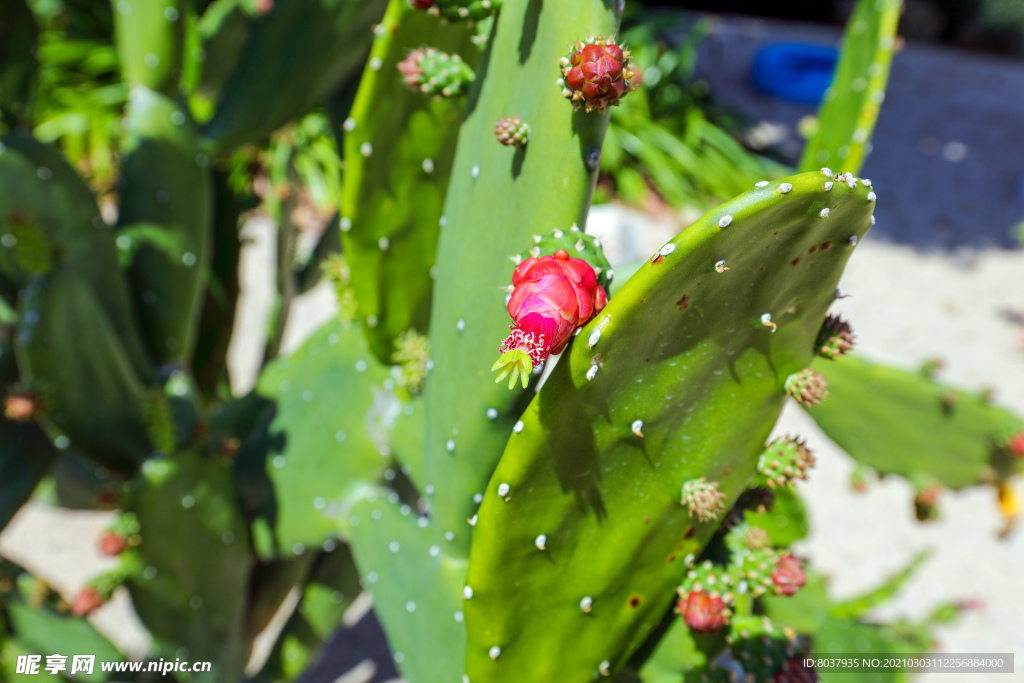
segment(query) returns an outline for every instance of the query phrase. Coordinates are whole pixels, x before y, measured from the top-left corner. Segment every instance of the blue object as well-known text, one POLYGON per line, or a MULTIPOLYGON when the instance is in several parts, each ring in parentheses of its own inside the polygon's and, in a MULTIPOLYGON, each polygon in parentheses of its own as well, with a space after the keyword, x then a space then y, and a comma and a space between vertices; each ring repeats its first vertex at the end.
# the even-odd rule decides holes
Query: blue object
POLYGON ((762 48, 755 56, 752 67, 751 78, 755 86, 762 92, 786 101, 805 104, 819 104, 831 82, 838 60, 838 51, 833 48, 797 43, 779 43, 762 48))

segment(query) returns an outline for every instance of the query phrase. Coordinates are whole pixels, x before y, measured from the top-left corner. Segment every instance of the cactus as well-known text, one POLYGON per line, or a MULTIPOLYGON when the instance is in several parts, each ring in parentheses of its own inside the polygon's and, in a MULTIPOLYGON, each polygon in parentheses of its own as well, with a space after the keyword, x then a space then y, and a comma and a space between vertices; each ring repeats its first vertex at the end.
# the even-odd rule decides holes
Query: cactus
POLYGON ((471 41, 474 32, 464 24, 445 25, 414 10, 404 0, 392 0, 380 25, 353 107, 343 125, 346 171, 341 210, 342 242, 353 278, 354 291, 372 350, 383 363, 391 363, 397 337, 411 328, 426 335, 430 319, 431 276, 443 203, 465 98, 434 99, 418 91, 412 91, 402 82, 401 65, 413 56, 405 56, 409 46, 425 40, 439 49, 453 51, 463 66, 475 62, 477 50, 471 41))
POLYGON ((474 540, 468 581, 476 596, 465 606, 470 637, 467 664, 469 679, 502 680, 509 676, 585 680, 605 660, 616 670, 662 615, 664 595, 684 572, 683 556, 698 552, 713 531, 707 524, 694 524, 678 502, 679 485, 697 475, 712 476, 730 501, 753 473, 760 447, 783 406, 786 377, 807 363, 852 243, 870 228, 873 205, 864 186, 842 184, 827 192, 822 190, 823 173, 815 172, 764 184, 705 215, 662 249, 611 300, 606 308, 578 335, 587 341, 600 328, 596 343, 572 345, 514 429, 505 452, 485 492, 474 540), (637 530, 617 539, 617 552, 606 552, 611 522, 637 530), (580 617, 577 592, 594 598, 594 614, 580 617), (566 586, 562 577, 585 568, 586 583, 566 586), (549 550, 537 553, 530 543, 539 532, 547 535, 549 550), (517 587, 516 576, 531 575, 530 591, 517 587), (497 663, 486 654, 495 646, 505 646, 497 663), (714 264, 724 259, 731 270, 719 273, 714 264), (573 648, 557 634, 572 631, 573 648), (558 642, 558 657, 542 654, 558 642), (641 419, 643 437, 632 428, 641 419), (649 491, 640 499, 632 492, 649 491))
POLYGON ((191 18, 191 3, 184 0, 127 0, 115 6, 115 30, 116 42, 123 70, 123 78, 132 87, 143 86, 147 89, 168 95, 176 95, 181 78, 186 31, 191 18))
POLYGON ((438 542, 445 531, 456 532, 456 543, 441 546, 456 555, 467 555, 469 535, 457 532, 475 512, 474 495, 482 492, 518 417, 517 405, 525 397, 478 374, 494 362, 493 352, 508 326, 508 315, 502 304, 513 267, 507 259, 529 247, 532 234, 584 224, 597 172, 607 115, 579 113, 558 97, 541 97, 539 89, 558 78, 563 47, 589 33, 612 35, 618 19, 605 3, 589 2, 546 8, 544 20, 538 22, 539 4, 518 0, 506 2, 478 71, 487 74, 470 94, 471 109, 461 128, 444 210, 442 234, 438 248, 430 340, 432 367, 425 390, 427 420, 424 459, 426 480, 444 495, 430 497, 438 542), (494 143, 493 124, 507 115, 534 122, 529 147, 507 149, 494 143))
POLYGON ((855 356, 848 356, 832 361, 819 360, 816 364, 830 384, 830 399, 809 413, 825 433, 859 463, 883 474, 895 474, 910 480, 920 492, 929 491, 927 496, 918 495, 920 513, 926 518, 934 515, 936 484, 955 490, 985 484, 1000 487, 1024 470, 1024 460, 1014 456, 1011 446, 1015 435, 1024 433, 1024 420, 990 403, 986 396, 966 392, 937 382, 928 375, 879 365, 855 356), (905 429, 908 424, 916 425, 915 429, 905 429))
POLYGON ((194 350, 210 261, 210 235, 212 216, 210 203, 211 181, 207 158, 200 152, 197 134, 186 109, 172 99, 141 86, 132 89, 125 125, 132 134, 123 170, 125 178, 118 219, 118 240, 131 254, 130 276, 134 289, 138 316, 146 332, 149 351, 160 362, 188 368, 194 350))
MULTIPOLYGON (((67 604, 39 587, 35 603, 13 594, 0 564, 0 668, 16 653, 49 648, 26 623, 85 633, 85 622, 56 612, 88 615, 124 584, 159 656, 213 661, 207 680, 240 680, 257 634, 299 597, 255 682, 294 680, 312 663, 358 593, 370 593, 397 667, 410 683, 525 680, 728 680, 723 661, 757 681, 807 677, 795 655, 845 629, 875 641, 886 631, 863 624, 864 611, 892 594, 897 583, 838 606, 828 600, 819 577, 787 548, 807 533, 806 511, 794 488, 814 462, 802 439, 765 442, 789 394, 830 420, 826 386, 849 403, 852 330, 828 312, 846 259, 874 221, 871 182, 825 170, 747 184, 735 148, 690 114, 685 142, 650 116, 657 92, 633 101, 639 68, 617 32, 623 6, 596 0, 573 3, 455 0, 382 0, 283 0, 255 5, 127 0, 114 8, 120 92, 131 91, 118 148, 125 151, 116 234, 102 221, 93 195, 60 155, 21 132, 7 134, 0 149, 0 359, 0 524, 32 494, 68 507, 118 509, 117 521, 95 540, 117 568, 92 580, 67 604), (753 188, 710 212, 659 250, 610 299, 613 274, 596 238, 583 234, 611 112, 619 103, 618 151, 655 144, 679 163, 637 155, 662 180, 682 169, 709 176, 691 193, 704 199, 732 186, 753 188), (230 397, 224 361, 237 292, 239 225, 250 183, 280 227, 276 271, 280 299, 256 391, 230 397), (340 311, 292 354, 278 358, 293 296, 312 287, 323 271, 338 289, 340 311), (303 205, 305 185, 318 208, 340 200, 340 213, 303 261, 292 209, 303 205), (501 342, 507 378, 488 373, 501 342)), ((853 128, 847 94, 825 104, 817 154, 843 135, 865 143, 887 63, 867 64, 892 21, 891 1, 858 7, 835 86, 868 71, 853 128)), ((1024 462, 1021 424, 949 390, 930 395, 929 416, 989 447, 962 480, 998 482, 1004 509, 1020 506, 1006 480, 1024 462)), ((948 480, 913 463, 922 515, 948 480)), ((927 648, 928 623, 896 626, 900 646, 927 648)), ((923 413, 921 377, 914 378, 910 413, 923 413)), ((2 92, 5 122, 17 115, 2 92)))
POLYGON ((228 150, 260 139, 313 107, 360 70, 372 40, 371 26, 380 20, 388 3, 384 0, 317 0, 313 6, 303 0, 275 0, 271 11, 260 17, 251 28, 233 70, 224 87, 215 113, 204 129, 204 134, 220 148, 228 150))
POLYGON ((121 556, 134 606, 153 635, 155 648, 163 657, 174 658, 183 646, 192 660, 213 662, 212 671, 194 680, 231 680, 241 675, 248 655, 243 638, 243 621, 247 604, 248 582, 253 559, 249 549, 248 528, 236 505, 234 484, 224 464, 181 452, 172 460, 148 460, 131 508, 138 519, 141 543, 121 556), (202 548, 200 552, 182 556, 180 547, 202 548), (182 511, 169 516, 171 510, 182 511))
POLYGON ((26 291, 19 307, 20 326, 15 351, 23 379, 38 387, 47 410, 39 419, 54 442, 60 448, 71 447, 92 455, 116 468, 131 471, 154 450, 150 407, 158 411, 166 399, 159 393, 147 390, 132 366, 115 330, 85 281, 69 271, 35 284, 26 291))
POLYGON ((831 85, 820 108, 816 131, 805 147, 799 166, 801 171, 810 171, 822 165, 837 165, 857 174, 870 149, 870 139, 884 96, 891 61, 895 46, 897 25, 903 6, 902 0, 859 0, 848 22, 843 41, 841 56, 831 85))
POLYGON ((118 275, 117 259, 113 236, 101 217, 92 193, 66 161, 55 151, 23 133, 13 132, 0 138, 0 178, 6 190, 0 198, 0 272, 18 286, 25 287, 33 276, 50 274, 56 270, 70 271, 80 278, 97 299, 135 370, 147 384, 152 380, 154 373, 137 329, 126 285, 118 275), (25 246, 25 236, 44 254, 42 258, 20 253, 19 245, 25 246), (26 262, 45 263, 49 267, 24 269, 26 262))
MULTIPOLYGON (((0 415, 0 480, 5 484, 0 489, 0 530, 6 525, 22 505, 28 500, 38 483, 46 474, 56 456, 56 450, 39 427, 35 423, 14 421, 7 416, 0 415)), ((16 376, 13 353, 10 347, 0 346, 0 388, 14 383, 16 376)))
POLYGON ((381 480, 389 461, 391 449, 388 433, 402 414, 403 407, 393 391, 385 388, 385 382, 393 383, 385 369, 365 350, 366 343, 358 329, 337 321, 320 329, 298 352, 269 366, 260 379, 259 392, 276 402, 274 422, 270 424, 270 448, 262 463, 273 487, 272 512, 268 513, 269 535, 258 534, 255 539, 257 551, 263 557, 300 554, 331 539, 337 533, 337 519, 348 505, 347 500, 361 486, 381 480))

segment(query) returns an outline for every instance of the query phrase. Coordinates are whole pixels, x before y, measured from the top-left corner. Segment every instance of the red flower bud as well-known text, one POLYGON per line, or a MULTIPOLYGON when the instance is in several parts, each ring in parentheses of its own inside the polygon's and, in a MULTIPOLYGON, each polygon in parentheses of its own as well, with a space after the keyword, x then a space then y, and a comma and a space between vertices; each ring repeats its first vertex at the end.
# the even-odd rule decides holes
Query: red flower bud
POLYGON ((103 606, 106 602, 96 588, 92 587, 86 587, 79 592, 74 599, 71 606, 71 612, 73 616, 80 617, 86 616, 95 610, 103 606))
POLYGON ((728 619, 728 612, 723 601, 720 597, 714 597, 703 591, 694 590, 689 593, 685 599, 679 601, 678 608, 687 626, 696 633, 710 633, 718 630, 724 626, 728 619))
POLYGON ((623 50, 611 39, 599 38, 588 44, 577 42, 574 51, 562 61, 562 78, 559 83, 565 87, 565 95, 571 99, 575 107, 584 106, 588 112, 592 110, 603 112, 608 105, 618 105, 620 97, 634 88, 635 72, 628 66, 629 52, 623 50))
POLYGON ((793 596, 806 582, 806 574, 801 562, 790 555, 785 555, 780 558, 772 575, 772 580, 774 584, 776 593, 785 596, 793 596))
POLYGON ((514 320, 513 331, 503 342, 499 350, 504 353, 491 370, 503 369, 496 382, 511 374, 509 389, 521 375, 524 389, 534 365, 542 364, 550 354, 562 351, 576 329, 582 326, 604 307, 607 301, 604 289, 598 285, 595 271, 584 259, 570 258, 566 250, 560 249, 552 256, 526 259, 519 264, 512 277, 513 290, 508 303, 508 311, 514 320))

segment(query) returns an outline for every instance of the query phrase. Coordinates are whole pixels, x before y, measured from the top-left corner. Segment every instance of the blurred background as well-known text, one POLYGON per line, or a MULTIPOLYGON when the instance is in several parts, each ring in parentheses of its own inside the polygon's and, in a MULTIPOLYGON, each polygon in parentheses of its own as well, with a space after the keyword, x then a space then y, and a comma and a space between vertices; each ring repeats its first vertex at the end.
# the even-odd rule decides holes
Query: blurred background
MULTIPOLYGON (((939 358, 941 378, 971 390, 991 389, 997 403, 1024 415, 1024 6, 1023 0, 907 0, 888 88, 863 174, 878 191, 877 224, 849 264, 836 308, 856 323, 859 350, 869 358, 912 369, 939 358)), ((835 49, 853 4, 846 0, 795 0, 778 4, 740 0, 695 1, 672 3, 629 3, 624 35, 642 68, 643 87, 613 111, 596 199, 587 230, 602 237, 612 265, 623 271, 650 254, 712 206, 797 163, 831 72, 825 59, 823 83, 788 92, 773 76, 762 51, 783 44, 835 49)), ((912 484, 896 478, 850 484, 856 465, 799 410, 791 410, 781 420, 779 434, 800 432, 815 444, 818 464, 804 490, 810 513, 810 535, 796 547, 824 573, 840 599, 874 587, 925 549, 934 554, 902 592, 876 615, 881 619, 923 619, 940 601, 960 601, 970 606, 958 620, 937 628, 938 649, 950 652, 1014 652, 1024 667, 1023 590, 1024 539, 1020 531, 1005 533, 993 491, 983 487, 943 494, 938 519, 917 521, 912 484)), ((221 174, 241 198, 237 305, 222 312, 236 320, 227 352, 232 392, 241 396, 255 385, 260 367, 296 346, 343 305, 335 277, 320 277, 322 263, 338 249, 335 233, 343 170, 328 113, 314 108, 261 141, 240 147, 221 174), (302 285, 282 286, 281 263, 302 285)), ((33 52, 41 68, 32 130, 39 139, 58 145, 97 193, 107 222, 116 221, 123 112, 129 89, 120 79, 109 4, 84 0, 32 0, 30 11, 43 33, 33 52)), ((0 554, 32 570, 67 596, 112 561, 96 553, 95 538, 110 521, 110 513, 67 510, 32 501, 0 535, 0 554)), ((397 677, 364 600, 351 608, 345 626, 305 680, 353 683, 397 677)), ((127 653, 145 653, 147 638, 122 594, 91 617, 97 627, 127 653)), ((192 115, 209 117, 230 65, 213 44, 200 47, 192 115)), ((274 0, 218 0, 208 30, 235 21, 242 41, 247 19, 270 11, 274 0)), ((0 4, 0 65, 23 37, 6 4, 0 4)), ((1019 674, 957 675, 973 683, 1024 680, 1019 674)), ((19 75, 6 69, 0 87, 9 89, 19 75)), ((928 683, 950 679, 935 673, 917 678, 928 683)), ((6 120, 16 122, 23 113, 13 109, 6 120)))

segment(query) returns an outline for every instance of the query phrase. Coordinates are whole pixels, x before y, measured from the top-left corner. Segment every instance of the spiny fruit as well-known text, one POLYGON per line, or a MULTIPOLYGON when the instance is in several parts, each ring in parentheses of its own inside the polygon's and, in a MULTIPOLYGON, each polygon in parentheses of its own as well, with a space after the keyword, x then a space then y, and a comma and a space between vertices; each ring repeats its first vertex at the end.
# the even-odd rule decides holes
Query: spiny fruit
POLYGON ((718 491, 718 482, 707 482, 705 478, 700 478, 687 481, 682 487, 682 493, 681 504, 687 508, 690 517, 696 517, 701 523, 717 519, 724 509, 724 494, 718 491))
POLYGON ((744 531, 744 536, 743 541, 746 547, 755 550, 764 549, 770 547, 770 538, 768 533, 763 527, 751 526, 744 531))
POLYGON ((529 141, 532 128, 518 117, 504 117, 497 122, 494 129, 495 135, 498 142, 506 146, 524 147, 529 141))
POLYGON ((854 346, 853 328, 838 315, 829 315, 823 324, 816 341, 816 353, 824 358, 833 359, 851 352, 854 346))
POLYGON ((450 55, 431 47, 415 49, 403 60, 396 65, 407 85, 426 94, 435 96, 439 99, 464 94, 475 77, 473 70, 456 54, 450 55))
POLYGON ((721 598, 699 590, 693 590, 677 603, 677 608, 687 626, 696 633, 711 633, 719 630, 728 622, 729 612, 721 598))
POLYGON ((768 486, 772 488, 776 486, 782 487, 793 486, 796 480, 807 479, 808 472, 815 463, 814 457, 803 441, 792 437, 774 440, 762 454, 758 462, 758 469, 768 486))
POLYGON ((772 582, 776 593, 780 595, 791 596, 806 584, 806 573, 801 562, 791 555, 783 555, 778 561, 772 575, 772 582))
POLYGON ((516 323, 511 326, 512 332, 502 343, 499 349, 503 354, 492 367, 492 371, 501 370, 496 382, 509 376, 509 389, 520 378, 525 389, 532 368, 546 361, 550 354, 560 352, 567 344, 575 330, 583 325, 604 308, 607 300, 605 290, 598 285, 594 269, 584 260, 570 257, 564 249, 560 249, 552 256, 526 259, 519 264, 513 274, 512 283, 513 289, 506 308, 516 323))
POLYGON ((588 37, 585 41, 577 41, 571 54, 561 59, 561 70, 563 78, 558 79, 557 84, 563 88, 563 95, 572 101, 574 108, 584 107, 587 112, 595 110, 601 114, 608 105, 618 105, 621 97, 634 89, 633 81, 635 74, 629 62, 630 52, 619 47, 613 38, 599 38, 588 37))
POLYGON ((828 394, 828 383, 822 374, 808 368, 806 368, 797 373, 792 374, 788 377, 785 383, 786 392, 798 403, 807 408, 821 404, 828 394))

